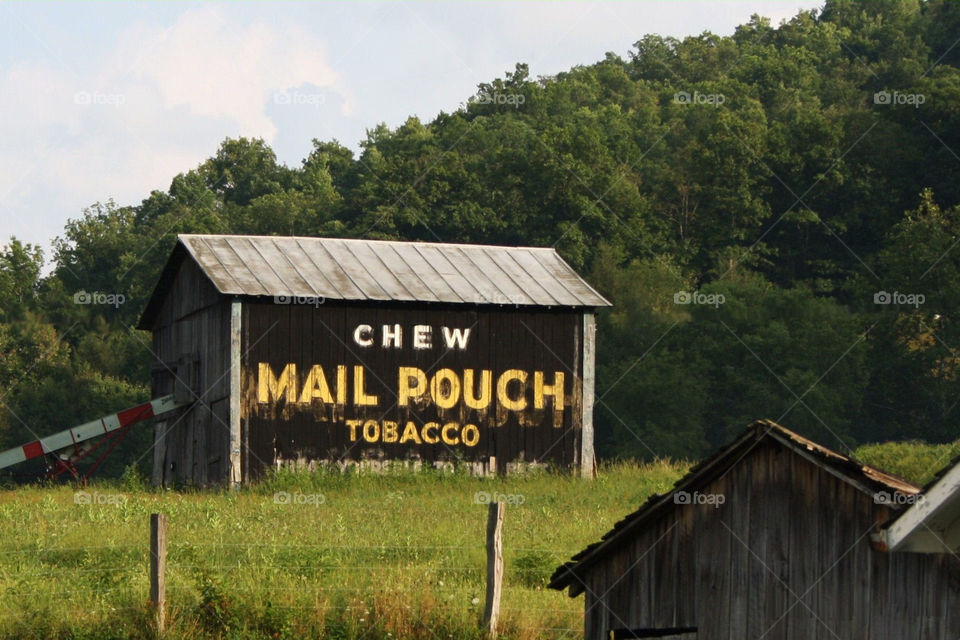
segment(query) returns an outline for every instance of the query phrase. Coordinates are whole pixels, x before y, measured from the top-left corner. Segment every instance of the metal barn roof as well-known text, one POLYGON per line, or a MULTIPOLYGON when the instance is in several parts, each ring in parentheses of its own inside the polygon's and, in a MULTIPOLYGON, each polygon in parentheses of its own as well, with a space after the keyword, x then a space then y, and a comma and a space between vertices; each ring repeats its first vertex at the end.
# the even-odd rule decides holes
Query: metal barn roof
POLYGON ((552 248, 512 247, 460 244, 275 236, 203 235, 182 234, 140 321, 143 326, 156 311, 172 279, 170 271, 178 269, 177 250, 185 249, 221 294, 252 296, 311 296, 343 300, 575 307, 609 306, 609 302, 588 284, 552 248))

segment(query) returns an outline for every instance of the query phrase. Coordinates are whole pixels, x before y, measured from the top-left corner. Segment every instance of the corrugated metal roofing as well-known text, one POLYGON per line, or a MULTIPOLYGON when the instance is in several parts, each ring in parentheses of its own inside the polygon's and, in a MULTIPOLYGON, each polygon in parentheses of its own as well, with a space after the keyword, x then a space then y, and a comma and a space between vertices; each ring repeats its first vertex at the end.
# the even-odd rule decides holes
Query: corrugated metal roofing
MULTIPOLYGON (((609 306, 609 302, 588 284, 551 248, 514 247, 438 243, 275 236, 205 235, 185 234, 179 236, 177 250, 184 248, 222 294, 230 295, 269 296, 311 296, 344 300, 575 307, 609 306)), ((172 274, 165 272, 144 313, 143 322, 165 293, 163 283, 169 283, 172 274)), ((172 257, 167 270, 179 265, 172 257)))

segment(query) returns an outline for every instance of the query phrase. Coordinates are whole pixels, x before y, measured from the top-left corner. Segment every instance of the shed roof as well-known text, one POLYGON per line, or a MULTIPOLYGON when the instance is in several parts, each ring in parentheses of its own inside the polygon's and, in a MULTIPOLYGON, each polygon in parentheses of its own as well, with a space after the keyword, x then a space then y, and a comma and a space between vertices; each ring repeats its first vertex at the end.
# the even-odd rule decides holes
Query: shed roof
POLYGON ((409 302, 555 307, 608 307, 610 303, 579 276, 553 248, 515 247, 440 243, 275 236, 207 235, 181 234, 140 322, 141 329, 149 324, 165 296, 184 257, 192 258, 221 294, 249 296, 310 296, 336 300, 409 302))
MULTIPOLYGON (((677 491, 694 489, 721 475, 744 459, 749 451, 761 440, 773 439, 866 494, 874 496, 879 492, 897 493, 914 496, 922 491, 919 487, 899 477, 866 465, 821 445, 769 420, 761 420, 753 423, 734 441, 702 461, 676 483, 671 491, 664 495, 654 494, 637 510, 620 521, 598 541, 588 546, 555 571, 548 586, 559 591, 569 586, 571 597, 583 592, 583 583, 578 576, 580 572, 629 540, 632 533, 642 529, 667 510, 683 506, 675 503, 673 496, 677 491)), ((897 504, 889 504, 895 510, 897 504)))
POLYGON ((908 508, 881 532, 880 541, 891 551, 927 553, 955 553, 960 551, 960 456, 937 473, 923 489, 918 500, 912 501, 908 508))

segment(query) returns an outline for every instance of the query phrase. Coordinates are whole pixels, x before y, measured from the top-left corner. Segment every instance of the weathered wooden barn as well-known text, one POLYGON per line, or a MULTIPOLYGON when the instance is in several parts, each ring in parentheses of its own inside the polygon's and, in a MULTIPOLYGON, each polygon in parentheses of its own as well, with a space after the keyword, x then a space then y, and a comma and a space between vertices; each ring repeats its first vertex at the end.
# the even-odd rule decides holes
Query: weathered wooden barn
POLYGON ((506 472, 520 464, 558 464, 593 472, 594 308, 610 304, 568 266, 553 249, 291 237, 180 235, 138 325, 154 334, 153 395, 173 394, 190 405, 176 417, 156 425, 154 472, 155 483, 240 483, 276 465, 396 460, 438 465, 462 460, 480 472, 506 472))
POLYGON ((649 637, 710 640, 743 639, 941 640, 960 637, 960 558, 956 553, 959 509, 956 488, 960 470, 938 480, 953 500, 938 500, 939 509, 931 509, 925 493, 919 487, 819 445, 767 420, 753 424, 742 436, 695 467, 666 495, 657 495, 556 571, 549 586, 585 597, 585 639, 649 637), (900 552, 912 544, 919 553, 900 552), (904 517, 911 521, 905 526, 896 526, 904 517), (924 519, 933 525, 927 530, 921 524, 924 519), (948 533, 952 542, 941 545, 948 533))

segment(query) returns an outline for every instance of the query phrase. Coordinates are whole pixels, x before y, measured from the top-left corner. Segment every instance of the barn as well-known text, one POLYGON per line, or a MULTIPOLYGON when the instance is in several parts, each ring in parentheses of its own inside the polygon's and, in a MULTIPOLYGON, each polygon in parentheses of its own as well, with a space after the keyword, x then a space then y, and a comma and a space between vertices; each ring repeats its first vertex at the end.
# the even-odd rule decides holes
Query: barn
POLYGON ((180 235, 137 326, 152 333, 154 398, 173 393, 186 408, 155 425, 154 482, 160 485, 242 483, 280 465, 361 464, 375 466, 396 460, 415 465, 465 464, 479 473, 504 473, 529 465, 557 465, 593 474, 594 309, 610 304, 550 248, 515 247, 297 237, 180 235))
POLYGON ((585 639, 617 638, 738 639, 828 638, 850 640, 940 640, 960 637, 960 566, 958 530, 960 471, 956 466, 924 489, 815 443, 768 420, 752 424, 740 437, 693 468, 668 494, 655 496, 554 572, 549 587, 585 597, 585 639))

